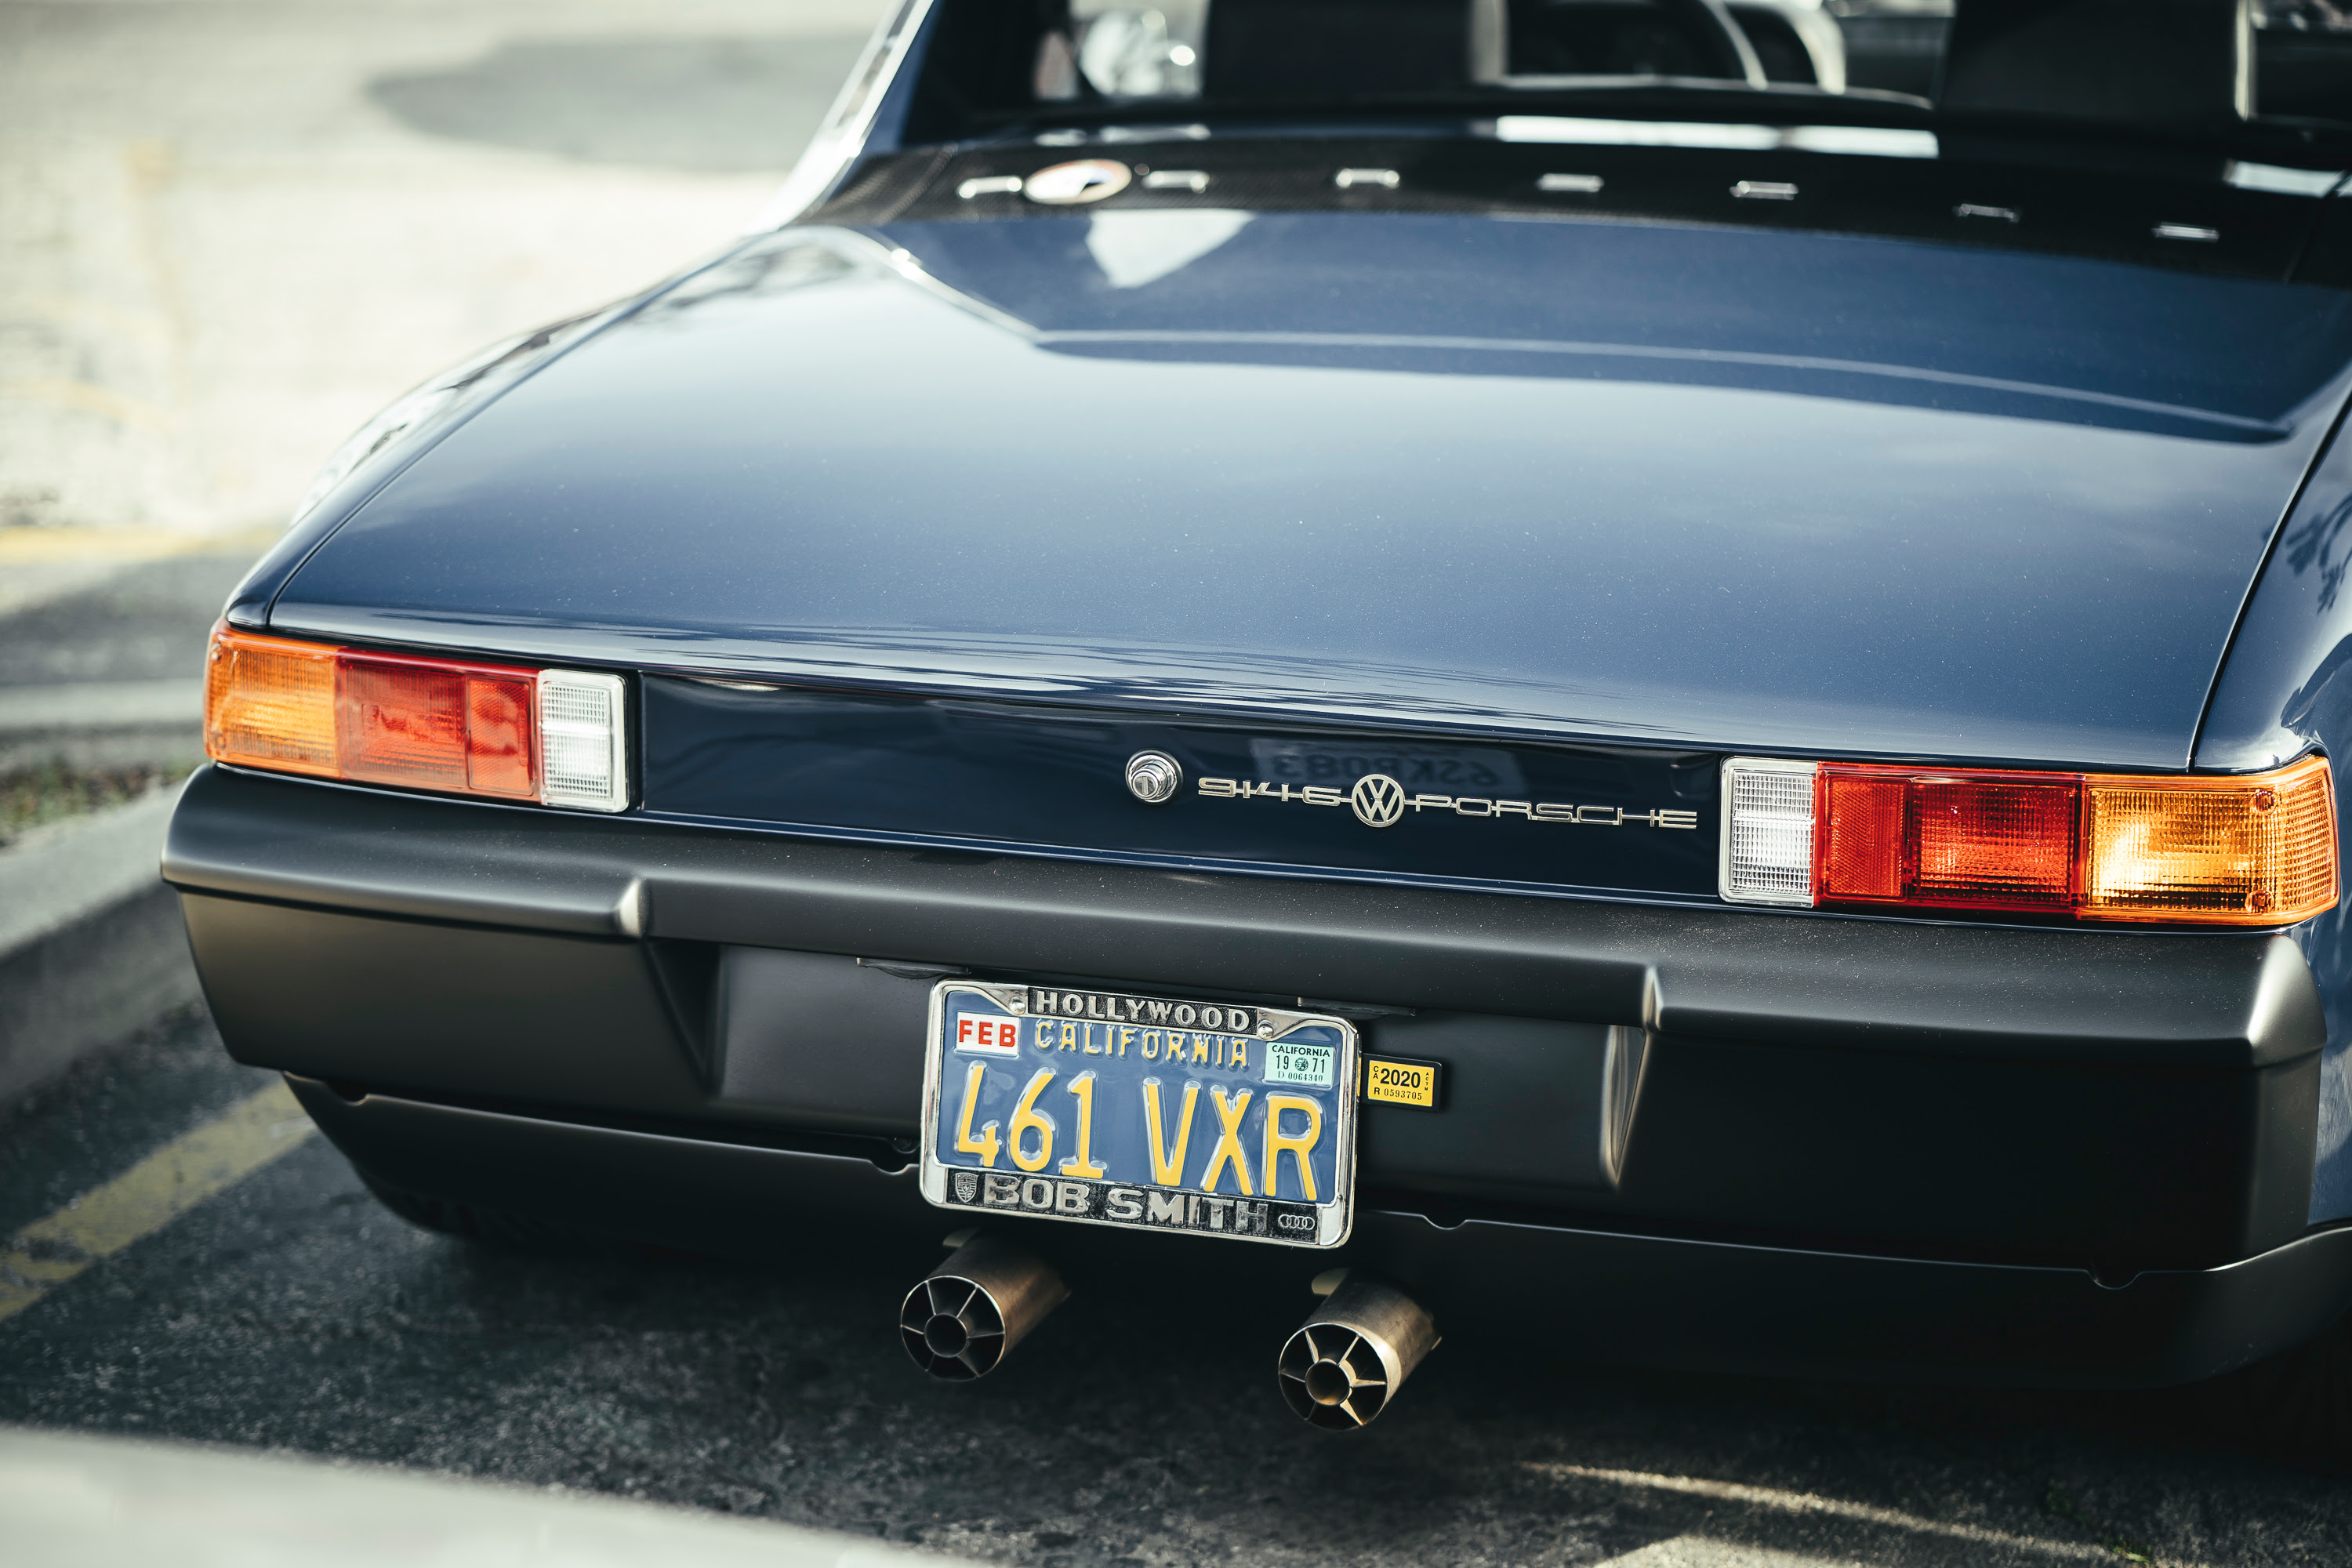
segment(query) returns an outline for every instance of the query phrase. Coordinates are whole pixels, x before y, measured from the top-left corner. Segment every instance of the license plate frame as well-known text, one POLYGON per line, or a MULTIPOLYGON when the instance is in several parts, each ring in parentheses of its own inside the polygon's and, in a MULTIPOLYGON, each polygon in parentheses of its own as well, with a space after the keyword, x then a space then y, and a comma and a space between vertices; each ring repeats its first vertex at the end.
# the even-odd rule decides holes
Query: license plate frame
POLYGON ((980 1219, 994 1215, 1234 1239, 1320 1250, 1344 1246, 1352 1230, 1361 1040, 1355 1024, 1326 1013, 1156 994, 956 978, 933 984, 927 1024, 919 1169, 921 1195, 933 1205, 980 1219), (1171 1066, 1170 1037, 1181 1038, 1181 1060, 1171 1066), (1275 1191, 1262 1191, 1268 1164, 1276 1172, 1275 1191), (1172 1155, 1178 1183, 1161 1182, 1172 1155))

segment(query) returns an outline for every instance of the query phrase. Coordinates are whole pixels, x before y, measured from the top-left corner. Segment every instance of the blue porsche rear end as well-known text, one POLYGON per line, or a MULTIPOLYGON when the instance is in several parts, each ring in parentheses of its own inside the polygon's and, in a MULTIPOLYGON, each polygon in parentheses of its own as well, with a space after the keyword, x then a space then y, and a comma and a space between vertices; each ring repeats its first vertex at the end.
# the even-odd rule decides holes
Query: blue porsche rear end
POLYGON ((223 637, 343 670, 314 766, 225 744, 187 791, 166 852, 215 1016, 239 1059, 288 1071, 320 1126, 384 1189, 715 1247, 772 1227, 913 1226, 998 1192, 996 1222, 1116 1279, 1213 1253, 1234 1268, 1340 1264, 1394 1281, 1455 1327, 1538 1318, 1561 1341, 1677 1363, 2016 1381, 2131 1383, 2204 1377, 2313 1335, 2352 1301, 2352 1110, 2331 773, 2304 760, 2343 756, 2339 595, 2352 453, 2334 437, 2352 381, 2352 241, 2326 170, 2185 153, 2116 170, 2069 143, 1971 142, 1933 119, 1824 126, 1522 114, 1411 127, 1124 126, 892 144, 885 110, 942 21, 914 6, 874 58, 863 151, 816 208, 656 291, 470 372, 342 480, 232 600, 223 637), (610 797, 352 763, 359 678, 408 658, 548 691, 612 678, 610 797), (1841 896, 1830 779, 2060 793, 2061 894, 1925 897, 1916 804, 1898 890, 1841 896), (2099 893, 2129 846, 2096 816, 2122 782, 2237 788, 2254 814, 2318 799, 2301 871, 2203 912, 2099 893), (1195 1237, 1253 1212, 1122 1204, 1122 1158, 1139 1191, 1352 1205, 1313 1260, 1195 1237), (1744 882, 1727 778, 1803 775, 1806 844, 1744 882), (1040 1075, 974 1115, 1000 1016, 1040 1075), (1190 1158, 1159 1086, 1184 1010, 1190 1158), (1384 1095, 1357 1062, 1429 1075, 1384 1095))

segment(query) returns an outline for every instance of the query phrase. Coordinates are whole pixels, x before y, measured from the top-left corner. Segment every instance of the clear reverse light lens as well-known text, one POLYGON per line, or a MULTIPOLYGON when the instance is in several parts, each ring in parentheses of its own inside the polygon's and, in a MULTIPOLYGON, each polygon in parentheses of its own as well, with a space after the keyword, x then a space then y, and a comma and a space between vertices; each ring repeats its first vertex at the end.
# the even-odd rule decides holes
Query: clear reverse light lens
POLYGON ((1723 765, 1723 838, 1720 892, 1727 900, 1751 903, 1810 905, 1813 902, 1812 875, 1813 801, 1817 763, 1774 759, 1732 758, 1723 765))
POLYGON ((541 801, 547 805, 614 813, 627 806, 623 682, 619 676, 561 670, 543 670, 539 679, 541 724, 541 801))

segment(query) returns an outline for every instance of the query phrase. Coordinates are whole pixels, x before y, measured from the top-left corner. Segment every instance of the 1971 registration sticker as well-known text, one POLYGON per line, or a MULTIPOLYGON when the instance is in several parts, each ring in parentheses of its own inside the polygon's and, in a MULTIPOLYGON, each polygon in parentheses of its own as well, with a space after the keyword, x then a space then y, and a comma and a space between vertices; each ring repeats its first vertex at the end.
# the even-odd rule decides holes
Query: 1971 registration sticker
POLYGON ((921 1181, 925 1198, 938 1206, 1320 1247, 1339 1247, 1350 1232, 1359 1040, 1353 1025, 1336 1017, 1229 1004, 955 980, 933 988, 927 1050, 921 1181))

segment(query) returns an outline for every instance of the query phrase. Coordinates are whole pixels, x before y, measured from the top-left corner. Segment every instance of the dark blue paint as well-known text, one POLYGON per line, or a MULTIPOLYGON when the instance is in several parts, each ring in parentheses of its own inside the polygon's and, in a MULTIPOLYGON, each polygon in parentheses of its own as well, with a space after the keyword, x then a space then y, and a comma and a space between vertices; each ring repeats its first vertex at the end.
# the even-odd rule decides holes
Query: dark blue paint
MULTIPOLYGON (((1714 868, 1710 757, 1730 749, 2169 770, 2184 766, 2240 605, 2346 391, 2352 324, 2344 294, 2098 262, 1830 236, 1471 217, 1259 215, 1184 266, 1117 288, 1184 230, 1071 217, 771 237, 670 291, 346 487, 255 579, 279 628, 660 670, 780 678, 832 690, 740 693, 654 677, 644 683, 646 809, 681 817, 1213 863, 1704 900, 1714 868), (1433 817, 1375 833, 1339 810, 1255 802, 1141 807, 1117 788, 1117 760, 1144 743, 1177 751, 1192 771, 1265 776, 1250 741, 1300 739, 1325 725, 1401 747, 1434 733, 1498 748, 1524 773, 1527 796, 1641 807, 1699 802, 1701 832, 1549 828, 1433 817)), ((2257 769, 2315 746, 2352 757, 2352 452, 2340 447, 2313 480, 2246 615, 2195 751, 2200 768, 2257 769)), ((2340 910, 2297 929, 2330 1016, 2312 1218, 2352 1216, 2352 955, 2340 910)))
MULTIPOLYGON (((2315 749, 2328 755, 2339 809, 2352 792, 2352 445, 2338 433, 2287 520, 2217 687, 2195 758, 2200 769, 2242 772, 2267 768, 2315 749)), ((2352 1217, 2352 935, 2341 901, 2336 909, 2297 928, 2294 934, 2317 980, 2328 1024, 2328 1044, 2322 1063, 2317 1152, 2311 1215, 2314 1223, 2352 1217)))
POLYGON ((692 280, 508 393, 383 489, 291 577, 272 624, 328 635, 835 684, 1569 741, 2179 769, 2239 603, 2340 395, 2352 325, 2336 293, 2042 257, 1814 236, 1464 217, 1272 215, 1158 281, 1111 289, 1077 218, 941 226, 887 236, 970 294, 1073 331, 1255 333, 1255 363, 1163 363, 1061 340, 889 270, 873 242, 841 236, 844 260, 788 232, 692 280), (1713 385, 1628 372, 1639 355, 1583 356, 1573 374, 1527 374, 1526 341, 1671 351, 1651 363, 1707 363, 1713 385), (1970 411, 1925 405, 1939 375, 1970 411), (1999 414, 1978 411, 1995 384, 2021 388, 1999 414), (2171 410, 2157 429, 2126 404, 2171 410))
POLYGON ((253 566, 224 608, 224 619, 236 626, 257 628, 268 625, 268 609, 285 584, 308 556, 394 476, 478 410, 570 348, 636 306, 644 296, 561 321, 494 347, 429 380, 393 405, 348 440, 356 443, 379 426, 370 448, 331 489, 294 521, 253 566), (394 412, 433 392, 440 395, 395 429, 388 424, 394 412))
POLYGON ((1191 214, 1112 212, 1090 221, 902 224, 881 231, 942 282, 1024 321, 1066 351, 1216 353, 1226 348, 1263 363, 1273 347, 1346 355, 1351 338, 1372 337, 1357 361, 1373 369, 1412 349, 1465 372, 1622 380, 1719 378, 1728 385, 1946 405, 1960 395, 1992 412, 2105 422, 2161 416, 2165 428, 2223 438, 2275 438, 2304 420, 2352 354, 2352 295, 2062 257, 2012 254, 1832 235, 1550 220, 1261 214, 1210 255, 1145 288, 1106 287, 1097 252, 1120 242, 1102 235, 1182 223, 1191 214))
POLYGON ((1358 735, 1312 735, 1293 725, 1220 726, 1019 704, 796 690, 746 692, 655 676, 643 681, 644 807, 654 814, 1023 848, 1072 850, 1168 863, 1289 868, 1713 902, 1717 880, 1717 758, 1649 750, 1433 745, 1358 735), (1342 792, 1375 770, 1398 779, 1416 804, 1392 827, 1369 828, 1347 806, 1307 802, 1307 787, 1342 792), (1155 806, 1138 801, 1122 784, 1126 760, 1145 748, 1170 752, 1186 770, 1179 798, 1155 806), (1207 776, 1266 784, 1278 793, 1247 799, 1202 797, 1197 784, 1207 776), (1687 811, 1690 827, 1622 825, 1622 815, 1687 811), (1534 805, 1584 806, 1582 823, 1536 822, 1534 805))

